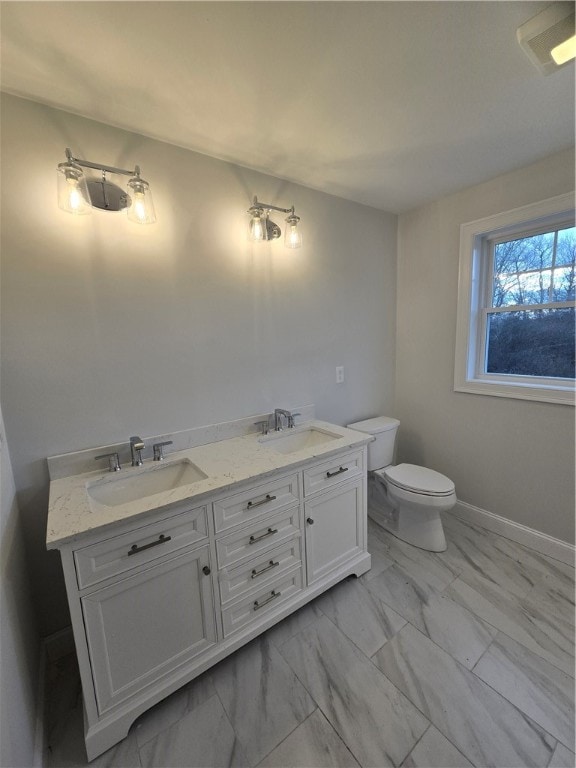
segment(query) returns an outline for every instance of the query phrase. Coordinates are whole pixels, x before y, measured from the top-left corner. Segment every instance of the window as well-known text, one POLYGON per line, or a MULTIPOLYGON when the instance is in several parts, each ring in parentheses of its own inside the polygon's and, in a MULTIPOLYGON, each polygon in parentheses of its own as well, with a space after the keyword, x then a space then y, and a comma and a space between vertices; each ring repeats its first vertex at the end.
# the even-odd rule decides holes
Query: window
POLYGON ((461 226, 460 271, 455 378, 455 390, 460 391, 574 404, 575 344, 576 229, 574 225, 574 195, 564 195, 536 204, 461 226))

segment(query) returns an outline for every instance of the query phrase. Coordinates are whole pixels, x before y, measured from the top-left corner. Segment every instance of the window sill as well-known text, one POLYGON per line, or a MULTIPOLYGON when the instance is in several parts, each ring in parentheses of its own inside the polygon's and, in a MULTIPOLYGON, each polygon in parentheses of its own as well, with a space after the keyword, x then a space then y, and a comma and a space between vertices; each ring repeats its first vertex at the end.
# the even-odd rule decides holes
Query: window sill
POLYGON ((453 391, 507 398, 519 399, 574 406, 576 401, 574 386, 560 386, 554 387, 529 384, 511 383, 499 381, 489 381, 482 379, 469 379, 462 382, 456 382, 453 391))

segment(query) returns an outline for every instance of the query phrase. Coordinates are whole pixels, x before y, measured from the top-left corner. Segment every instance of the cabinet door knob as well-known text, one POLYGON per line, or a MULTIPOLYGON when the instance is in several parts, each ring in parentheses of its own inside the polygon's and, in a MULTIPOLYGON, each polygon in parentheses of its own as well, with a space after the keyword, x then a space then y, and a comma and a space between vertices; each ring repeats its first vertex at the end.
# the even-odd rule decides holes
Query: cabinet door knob
POLYGON ((307 523, 310 525, 312 525, 314 524, 314 520, 312 518, 308 517, 307 519, 307 523))
POLYGON ((209 566, 204 566, 202 569, 204 575, 209 575, 211 572, 211 570, 209 566))

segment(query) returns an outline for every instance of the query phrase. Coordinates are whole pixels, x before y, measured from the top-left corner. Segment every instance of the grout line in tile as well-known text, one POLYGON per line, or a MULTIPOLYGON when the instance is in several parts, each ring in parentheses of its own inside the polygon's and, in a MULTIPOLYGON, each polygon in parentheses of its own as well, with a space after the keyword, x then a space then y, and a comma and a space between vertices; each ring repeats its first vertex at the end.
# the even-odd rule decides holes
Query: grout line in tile
MULTIPOLYGON (((319 609, 324 617, 333 625, 335 629, 342 633, 347 640, 351 642, 354 646, 363 656, 369 660, 371 659, 352 639, 341 630, 337 626, 327 614, 323 612, 319 606, 319 609)), ((386 607, 403 618, 405 623, 409 623, 397 610, 397 609, 387 603, 381 597, 370 592, 364 584, 358 580, 361 587, 365 590, 386 607)), ((376 653, 392 638, 389 638, 377 649, 376 653)))
MULTIPOLYGON (((478 614, 474 612, 472 608, 468 608, 467 606, 463 606, 475 616, 489 626, 494 628, 499 633, 504 635, 513 641, 521 645, 525 648, 549 663, 561 672, 568 674, 569 677, 575 678, 575 674, 571 674, 560 667, 550 659, 543 656, 536 650, 527 646, 520 640, 511 636, 503 630, 478 614)), ((509 593, 514 600, 524 600, 527 596, 526 594, 519 596, 512 593, 509 593)), ((462 582, 468 586, 465 580, 462 582)), ((576 672, 576 671, 573 667, 573 671, 576 672)))
POLYGON ((547 734, 551 740, 556 742, 556 743, 552 752, 553 753, 558 743, 563 743, 555 736, 549 733, 547 729, 531 716, 525 712, 515 703, 509 699, 500 691, 496 689, 488 682, 479 677, 473 670, 470 670, 476 677, 479 680, 496 694, 506 701, 509 705, 515 708, 524 719, 536 724, 538 728, 547 734))
POLYGON ((350 747, 346 742, 339 732, 330 722, 321 707, 318 707, 319 711, 324 719, 327 723, 330 728, 334 731, 346 749, 350 754, 355 761, 361 766, 360 760, 356 757, 353 751, 350 747))
MULTIPOLYGON (((517 711, 521 717, 531 723, 534 723, 542 732, 546 734, 552 742, 555 742, 554 747, 551 751, 551 758, 558 743, 564 744, 556 737, 549 733, 546 728, 539 723, 533 718, 522 711, 519 707, 504 696, 501 692, 496 690, 489 684, 462 664, 444 649, 439 646, 432 640, 422 633, 419 629, 415 627, 416 631, 420 632, 424 637, 434 643, 442 651, 447 654, 463 669, 473 673, 475 677, 494 692, 494 693, 505 701, 517 711)), ((460 748, 454 745, 448 734, 443 732, 438 725, 431 722, 442 734, 461 754, 464 754, 460 748)), ((419 709, 405 692, 404 694, 418 710, 419 709)), ((378 669, 384 674, 380 668, 370 659, 374 665, 378 669)), ((474 762, 469 756, 463 755, 471 762, 474 762)), ((422 713, 427 720, 428 716, 424 713, 422 713)))
POLYGON ((258 768, 265 759, 286 741, 294 732, 298 728, 302 725, 307 722, 314 713, 319 710, 318 705, 315 710, 308 715, 302 722, 297 724, 279 743, 270 749, 268 753, 262 757, 255 767, 258 768))
MULTIPOLYGON (((473 672, 475 674, 475 669, 476 667, 492 646, 498 636, 498 633, 503 634, 505 633, 500 633, 500 630, 497 630, 497 634, 495 636, 490 642, 486 648, 473 666, 469 671, 473 672)), ((480 680, 478 675, 476 675, 480 680)), ((493 625, 488 625, 491 626, 493 625)))
MULTIPOLYGON (((236 740, 240 745, 243 753, 248 763, 247 752, 244 743, 235 729, 230 716, 221 698, 218 693, 216 686, 214 686, 215 690, 215 696, 217 697, 220 704, 228 722, 235 736, 236 740)), ((213 768, 219 768, 214 766, 213 768)))
POLYGON ((403 768, 402 767, 405 761, 416 748, 420 743, 424 737, 430 730, 433 725, 431 721, 430 722, 427 717, 429 724, 418 740, 416 742, 410 749, 400 762, 399 764, 399 768, 403 768))
POLYGON ((321 707, 317 705, 316 709, 303 721, 297 725, 295 727, 292 731, 283 738, 281 742, 271 749, 254 768, 257 768, 265 761, 267 757, 284 743, 299 727, 304 725, 316 712, 319 712, 329 726, 334 732, 347 751, 351 754, 352 758, 360 765, 361 764, 336 728, 332 724, 328 719, 321 707))
POLYGON ((320 706, 318 708, 321 714, 340 740, 351 755, 354 761, 360 766, 362 766, 362 763, 359 757, 357 757, 353 750, 347 743, 337 728, 330 720, 326 714, 320 706))
POLYGON ((457 753, 470 763, 473 764, 471 760, 465 756, 461 748, 455 745, 452 740, 430 721, 429 722, 429 726, 404 758, 402 762, 400 763, 399 768, 403 768, 405 760, 409 757, 430 730, 431 728, 435 728, 446 740, 453 748, 457 753))
MULTIPOLYGON (((368 656, 360 649, 333 623, 331 619, 322 612, 322 614, 330 623, 335 631, 341 633, 345 639, 352 643, 357 650, 361 653, 363 657, 369 661, 374 667, 388 682, 394 688, 409 701, 414 707, 424 718, 428 722, 430 727, 431 722, 427 716, 414 704, 408 696, 401 691, 397 687, 374 662, 371 657, 368 656)), ((304 680, 301 679, 293 668, 289 665, 297 678, 306 689, 308 693, 318 708, 329 724, 337 734, 359 765, 362 766, 362 762, 355 754, 346 742, 334 724, 330 720, 320 705, 314 698, 312 694, 308 689, 304 680)))
POLYGON ((449 587, 461 576, 462 572, 461 570, 442 590, 438 590, 439 594, 444 594, 449 587))
MULTIPOLYGON (((426 713, 423 712, 418 705, 413 702, 409 695, 405 693, 399 688, 396 685, 376 663, 375 664, 374 658, 378 653, 380 649, 374 653, 372 657, 366 657, 380 674, 384 676, 389 683, 401 694, 405 697, 424 718, 429 724, 428 728, 426 730, 433 724, 426 713)), ((409 622, 405 622, 407 623, 399 630, 398 635, 408 624, 421 634, 423 634, 421 631, 409 622)), ((423 635, 427 640, 431 639, 424 635, 423 635)))
MULTIPOLYGON (((136 738, 137 753, 140 764, 142 765, 141 756, 141 750, 148 746, 153 741, 158 738, 168 730, 182 721, 190 713, 186 708, 181 717, 180 717, 152 736, 140 744, 138 744, 138 740, 136 738)), ((172 696, 176 695, 182 690, 179 689, 164 699, 162 699, 160 703, 165 702, 172 696)), ((216 692, 205 701, 208 701, 218 695, 216 692)), ((151 710, 146 710, 145 714, 151 710)), ((226 712, 225 711, 226 717, 228 717, 226 712)), ((134 722, 131 728, 133 728, 134 722)))
POLYGON ((349 642, 353 645, 355 649, 361 653, 364 658, 370 659, 363 650, 359 648, 353 640, 352 640, 343 632, 337 626, 328 615, 323 612, 322 613, 326 619, 332 626, 335 631, 341 633, 345 638, 349 642))

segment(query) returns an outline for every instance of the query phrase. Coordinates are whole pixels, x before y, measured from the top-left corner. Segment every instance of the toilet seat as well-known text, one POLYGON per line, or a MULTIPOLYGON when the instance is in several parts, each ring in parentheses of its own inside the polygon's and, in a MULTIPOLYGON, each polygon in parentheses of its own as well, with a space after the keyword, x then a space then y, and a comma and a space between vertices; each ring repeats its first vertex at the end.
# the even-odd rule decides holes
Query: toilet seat
POLYGON ((446 497, 455 493, 455 485, 450 479, 438 472, 421 466, 410 464, 400 464, 395 466, 386 467, 375 472, 379 476, 395 487, 407 492, 434 497, 446 497))

